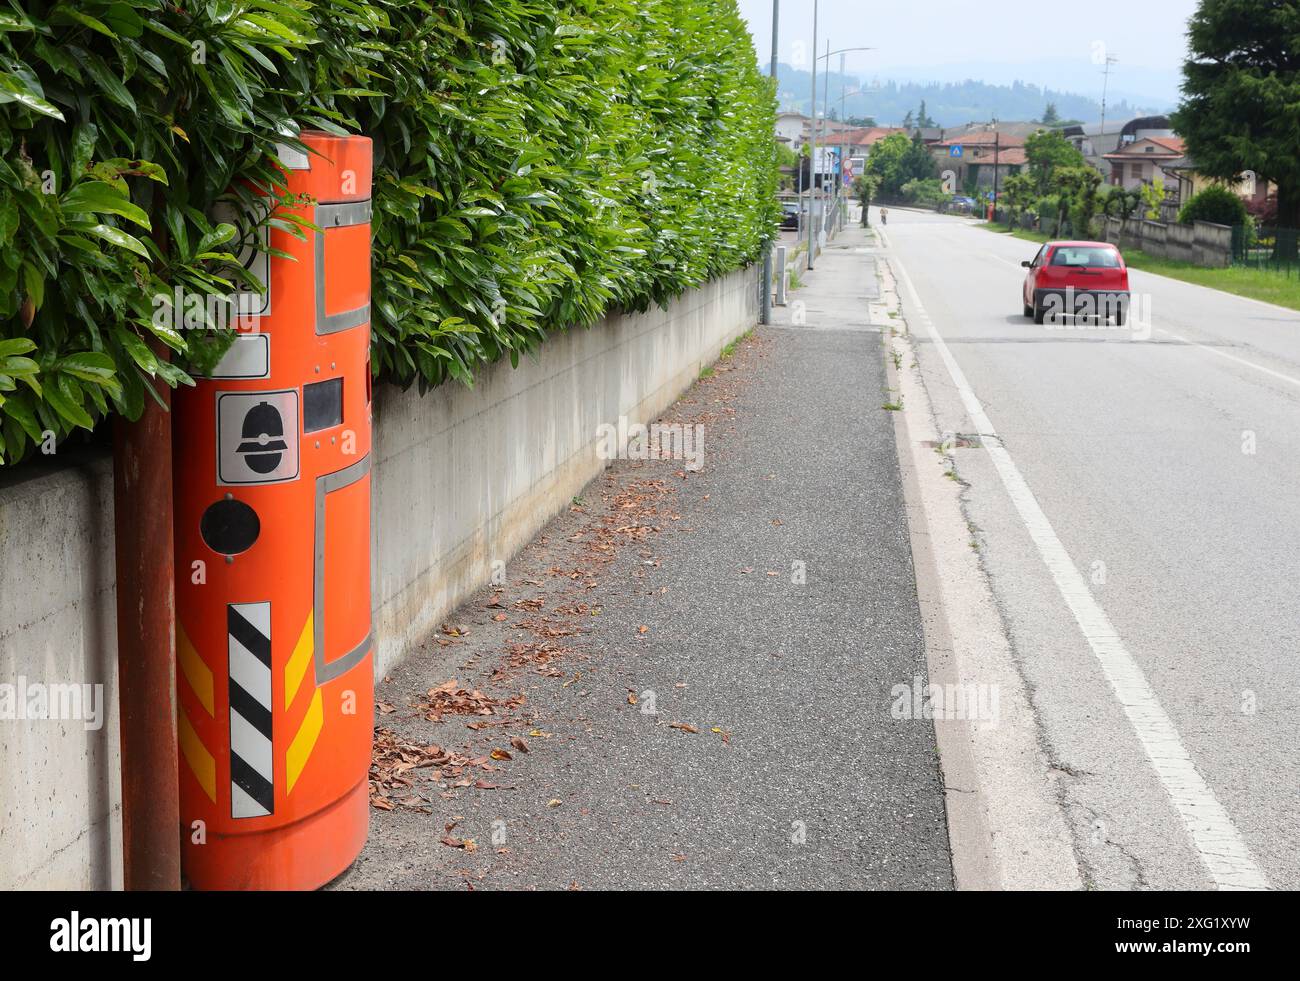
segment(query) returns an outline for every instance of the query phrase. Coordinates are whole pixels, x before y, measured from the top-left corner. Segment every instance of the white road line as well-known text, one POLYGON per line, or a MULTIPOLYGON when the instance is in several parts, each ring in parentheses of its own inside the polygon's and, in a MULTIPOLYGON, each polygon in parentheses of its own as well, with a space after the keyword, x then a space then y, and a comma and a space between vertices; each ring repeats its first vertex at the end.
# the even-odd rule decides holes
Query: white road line
POLYGON ((1250 361, 1224 352, 1204 344, 1191 340, 1164 328, 1157 328, 1157 332, 1171 337, 1183 343, 1200 349, 1217 356, 1255 370, 1296 386, 1300 387, 1300 379, 1262 366, 1250 361))
MULTIPOLYGON (((1120 702, 1154 770, 1171 799, 1215 885, 1221 889, 1268 889, 1268 882, 1223 806, 1198 772, 1173 723, 1105 613, 1092 594, 1000 438, 995 442, 984 441, 985 447, 1016 510, 1120 702)), ((944 363, 970 417, 979 432, 992 434, 996 431, 940 333, 930 319, 904 266, 895 254, 889 257, 906 287, 914 309, 944 363)), ((885 247, 892 252, 892 245, 882 231, 885 247)))

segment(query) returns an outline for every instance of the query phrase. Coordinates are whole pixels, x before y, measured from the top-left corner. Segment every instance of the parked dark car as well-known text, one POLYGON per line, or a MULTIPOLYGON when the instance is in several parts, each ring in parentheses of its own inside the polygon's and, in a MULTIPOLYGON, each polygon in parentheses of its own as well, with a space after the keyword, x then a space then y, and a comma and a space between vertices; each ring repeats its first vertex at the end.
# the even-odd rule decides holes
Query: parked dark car
POLYGON ((799 226, 800 204, 797 202, 792 201, 782 202, 783 215, 779 227, 783 230, 797 230, 799 226))

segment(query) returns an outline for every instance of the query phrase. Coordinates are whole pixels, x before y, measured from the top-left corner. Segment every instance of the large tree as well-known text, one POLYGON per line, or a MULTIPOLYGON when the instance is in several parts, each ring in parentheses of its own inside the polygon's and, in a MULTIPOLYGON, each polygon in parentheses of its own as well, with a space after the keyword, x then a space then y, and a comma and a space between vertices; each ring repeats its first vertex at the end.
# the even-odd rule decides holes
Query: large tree
POLYGON ((932 156, 919 137, 910 139, 904 133, 894 133, 876 143, 871 150, 866 166, 866 172, 879 178, 879 188, 881 197, 888 200, 900 200, 903 196, 902 187, 911 181, 929 179, 937 176, 937 167, 932 156))
POLYGON ((1083 154, 1057 130, 1045 131, 1041 130, 1025 138, 1025 147, 1029 174, 1034 183, 1036 193, 1040 196, 1047 194, 1055 184, 1057 172, 1064 169, 1082 167, 1087 164, 1083 154))
POLYGON ((1278 186, 1279 225, 1300 228, 1300 56, 1296 56, 1300 32, 1300 3, 1295 0, 1202 0, 1189 23, 1189 58, 1183 67, 1183 101, 1173 121, 1201 175, 1234 182, 1244 171, 1253 171, 1259 179, 1271 181, 1278 186))

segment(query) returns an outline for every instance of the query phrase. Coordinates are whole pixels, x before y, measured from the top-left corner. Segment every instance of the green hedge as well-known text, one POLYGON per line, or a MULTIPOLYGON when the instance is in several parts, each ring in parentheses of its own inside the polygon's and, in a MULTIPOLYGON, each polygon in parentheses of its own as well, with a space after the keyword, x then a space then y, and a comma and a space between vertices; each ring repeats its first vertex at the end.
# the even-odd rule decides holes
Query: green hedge
POLYGON ((228 270, 236 230, 206 217, 240 176, 278 196, 274 153, 303 128, 366 134, 375 139, 374 370, 402 384, 470 381, 479 367, 507 356, 515 363, 552 329, 591 324, 609 309, 641 310, 758 258, 778 219, 773 143, 774 98, 733 0, 459 0, 431 3, 420 0, 61 0, 0 0, 0 459, 15 460, 50 430, 60 437, 116 411, 136 417, 157 378, 170 385, 189 382, 185 367, 208 364, 228 341, 223 330, 174 331, 153 318, 154 298, 175 289, 225 296, 237 286, 228 270), (159 362, 147 342, 156 337, 177 353, 176 366, 159 362))

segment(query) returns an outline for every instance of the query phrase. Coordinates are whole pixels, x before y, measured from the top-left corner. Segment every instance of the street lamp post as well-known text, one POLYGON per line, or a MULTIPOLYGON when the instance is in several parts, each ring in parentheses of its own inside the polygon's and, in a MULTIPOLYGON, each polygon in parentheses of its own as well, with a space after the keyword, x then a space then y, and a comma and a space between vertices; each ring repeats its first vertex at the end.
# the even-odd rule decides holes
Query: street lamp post
POLYGON ((816 185, 815 170, 817 166, 817 106, 816 91, 817 55, 816 57, 819 7, 818 0, 814 0, 813 21, 813 42, 812 49, 814 56, 812 65, 810 135, 811 139, 808 199, 808 243, 806 268, 811 271, 814 267, 814 229, 813 212, 814 194, 816 185))
POLYGON ((814 269, 815 230, 812 215, 814 195, 816 187, 817 155, 817 138, 818 130, 816 90, 816 81, 817 61, 827 58, 827 78, 824 86, 828 88, 829 57, 836 54, 845 54, 849 52, 875 50, 869 47, 854 47, 831 51, 829 40, 827 42, 827 52, 820 56, 816 56, 818 19, 818 1, 814 0, 814 23, 813 46, 814 55, 812 75, 812 118, 810 124, 812 139, 810 167, 808 253, 806 269, 814 269))
MULTIPOLYGON (((847 174, 846 164, 847 160, 847 147, 844 128, 847 124, 846 106, 847 88, 845 80, 845 63, 846 53, 841 50, 840 55, 841 81, 841 105, 840 120, 841 128, 839 160, 840 178, 840 194, 842 201, 838 216, 838 227, 841 232, 844 226, 844 213, 846 209, 846 195, 847 189, 845 181, 847 174)), ((859 90, 855 88, 855 94, 859 90)))

